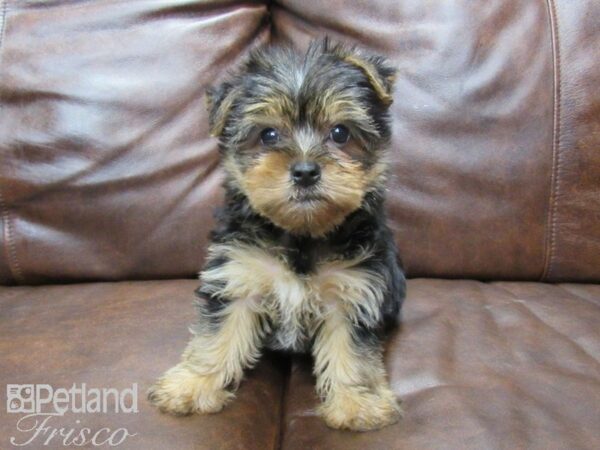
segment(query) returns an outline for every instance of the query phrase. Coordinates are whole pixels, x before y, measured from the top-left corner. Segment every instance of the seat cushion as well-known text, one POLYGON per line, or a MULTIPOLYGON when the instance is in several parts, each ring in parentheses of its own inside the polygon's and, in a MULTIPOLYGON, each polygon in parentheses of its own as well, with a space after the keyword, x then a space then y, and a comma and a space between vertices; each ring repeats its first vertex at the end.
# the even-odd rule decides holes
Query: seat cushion
MULTIPOLYGON (((0 288, 0 389, 9 384, 43 383, 58 388, 84 383, 88 386, 123 389, 139 383, 138 414, 68 414, 53 423, 62 427, 88 426, 93 430, 124 427, 137 435, 126 439, 126 449, 236 449, 283 449, 454 449, 459 448, 600 449, 600 317, 600 285, 505 283, 419 279, 409 281, 402 325, 389 338, 385 360, 393 389, 404 402, 405 417, 400 423, 376 432, 359 434, 328 429, 314 411, 316 404, 310 358, 295 357, 290 369, 285 358, 267 354, 242 383, 236 400, 218 415, 176 418, 158 413, 144 399, 144 391, 157 376, 176 362, 188 338, 187 325, 193 322, 192 293, 198 282, 192 280, 88 284, 61 286, 0 288)), ((9 448, 9 438, 16 437, 21 442, 31 434, 17 432, 16 423, 24 414, 11 414, 0 408, 0 448, 9 448)))
POLYGON ((316 404, 309 360, 300 357, 294 361, 286 392, 283 449, 342 449, 346 450, 381 449, 596 449, 600 447, 600 285, 551 285, 531 283, 489 283, 417 279, 409 282, 402 326, 388 340, 386 364, 393 389, 404 402, 405 418, 398 424, 373 433, 358 434, 328 429, 314 413, 316 404))
MULTIPOLYGON (((0 288, 0 387, 4 392, 6 384, 48 384, 55 388, 85 384, 89 388, 109 388, 124 389, 138 383, 138 413, 107 413, 67 414, 63 417, 56 417, 49 423, 53 427, 75 428, 88 427, 95 432, 104 427, 114 430, 123 427, 136 436, 127 438, 118 448, 137 449, 213 449, 222 448, 273 449, 278 439, 283 369, 280 362, 267 355, 253 371, 249 371, 235 401, 218 415, 177 418, 159 413, 145 400, 145 391, 157 376, 177 362, 189 336, 187 328, 196 317, 192 302, 197 280, 87 284, 65 286, 0 288)), ((17 431, 17 421, 26 414, 8 413, 3 404, 0 410, 0 448, 12 448, 9 439, 14 437, 19 444, 27 441, 33 434, 17 431)), ((63 448, 58 437, 54 438, 48 447, 43 446, 45 436, 37 438, 25 448, 63 448)), ((24 422, 20 428, 29 428, 32 422, 24 422)), ((90 444, 84 448, 97 448, 90 444)))

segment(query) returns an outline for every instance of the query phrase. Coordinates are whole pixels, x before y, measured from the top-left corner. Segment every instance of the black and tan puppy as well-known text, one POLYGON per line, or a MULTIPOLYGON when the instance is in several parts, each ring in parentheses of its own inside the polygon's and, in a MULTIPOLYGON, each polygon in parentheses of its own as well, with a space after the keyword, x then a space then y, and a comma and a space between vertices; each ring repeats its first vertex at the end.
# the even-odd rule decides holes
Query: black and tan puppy
POLYGON ((396 398, 388 384, 382 360, 381 336, 385 325, 396 320, 406 287, 392 235, 386 224, 383 208, 386 170, 385 154, 390 141, 389 109, 394 72, 383 59, 323 40, 311 45, 308 51, 301 55, 288 48, 266 48, 253 52, 239 73, 209 93, 210 126, 214 135, 219 137, 222 160, 226 173, 226 202, 213 235, 198 294, 200 318, 180 363, 166 372, 149 391, 149 399, 163 411, 178 414, 218 412, 232 397, 245 369, 258 361, 262 348, 312 352, 322 415, 330 427, 358 430, 376 429, 395 422, 401 413, 396 398))

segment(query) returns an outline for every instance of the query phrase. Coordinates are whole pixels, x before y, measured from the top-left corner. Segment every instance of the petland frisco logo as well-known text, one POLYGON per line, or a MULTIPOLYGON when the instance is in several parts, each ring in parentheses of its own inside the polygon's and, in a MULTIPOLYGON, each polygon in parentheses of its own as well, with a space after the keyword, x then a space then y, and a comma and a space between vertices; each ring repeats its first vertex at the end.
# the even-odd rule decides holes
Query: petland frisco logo
POLYGON ((63 423, 56 423, 68 412, 73 414, 114 413, 138 413, 138 387, 136 382, 129 388, 120 390, 112 388, 88 388, 84 382, 80 385, 73 384, 71 388, 54 388, 47 384, 7 384, 7 413, 27 414, 17 421, 16 427, 20 434, 9 439, 13 446, 24 446, 36 443, 46 446, 59 443, 65 446, 82 446, 86 445, 101 446, 105 445, 116 446, 122 443, 127 439, 136 435, 125 428, 110 429, 106 426, 96 431, 81 425, 81 419, 74 420, 74 425, 65 427, 63 423))

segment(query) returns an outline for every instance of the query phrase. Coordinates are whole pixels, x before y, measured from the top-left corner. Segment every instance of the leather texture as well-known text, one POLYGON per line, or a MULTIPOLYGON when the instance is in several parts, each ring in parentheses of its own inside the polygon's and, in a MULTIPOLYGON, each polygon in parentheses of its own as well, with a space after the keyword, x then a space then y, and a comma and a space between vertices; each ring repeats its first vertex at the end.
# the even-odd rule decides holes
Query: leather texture
POLYGON ((576 4, 563 0, 550 1, 555 58, 554 69, 555 76, 554 161, 553 184, 549 218, 548 252, 544 276, 546 280, 576 279, 581 280, 597 279, 600 266, 598 259, 600 252, 600 151, 600 69, 598 65, 600 37, 600 4, 596 2, 580 2, 576 4))
POLYGON ((216 140, 209 138, 203 91, 209 84, 218 83, 224 72, 237 62, 248 48, 268 39, 267 6, 256 2, 144 1, 121 1, 112 2, 98 1, 3 1, 4 14, 0 61, 0 189, 3 229, 0 257, 0 281, 26 283, 62 280, 160 278, 192 276, 200 269, 208 233, 212 226, 212 211, 221 196, 216 140))
MULTIPOLYGON (((133 449, 235 449, 263 450, 275 448, 279 438, 280 410, 285 361, 267 355, 253 371, 248 372, 234 403, 218 415, 177 418, 159 413, 145 400, 145 392, 153 381, 167 369, 178 362, 182 350, 190 336, 187 327, 196 319, 192 303, 197 282, 189 280, 173 280, 70 285, 60 286, 0 288, 0 384, 4 391, 6 384, 50 384, 54 389, 85 383, 88 388, 130 388, 134 382, 138 384, 138 413, 69 413, 64 417, 55 418, 50 425, 67 429, 89 427, 94 432, 105 426, 113 430, 123 427, 136 436, 113 448, 133 449)), ((0 412, 0 449, 12 448, 9 439, 14 436, 19 444, 25 442, 33 433, 18 433, 16 423, 24 414, 7 413, 3 402, 0 412)), ((48 446, 43 445, 44 440, 40 436, 32 444, 21 448, 63 448, 60 437, 52 440, 48 446)), ((29 429, 30 422, 20 427, 29 429)), ((99 448, 89 444, 84 448, 99 448)))
POLYGON ((600 279, 600 141, 600 102, 598 54, 600 5, 595 1, 495 0, 474 3, 470 0, 339 2, 285 0, 277 3, 173 1, 146 2, 2 1, 0 57, 0 196, 1 224, 0 283, 14 283, 180 277, 193 275, 201 265, 213 207, 220 202, 220 175, 215 139, 208 138, 202 90, 220 79, 256 43, 289 41, 302 48, 310 37, 326 34, 387 54, 398 68, 393 112, 394 133, 389 213, 409 275, 453 278, 596 281, 600 279))
POLYGON ((588 285, 499 282, 487 283, 464 280, 413 279, 409 281, 402 328, 389 337, 386 354, 386 364, 392 388, 403 401, 405 416, 399 423, 373 433, 356 434, 331 430, 313 413, 317 404, 309 360, 300 357, 294 360, 286 389, 282 449, 344 450, 507 449, 553 450, 596 449, 600 447, 600 371, 600 332, 598 326, 598 309, 600 305, 600 285, 588 285))
MULTIPOLYGON (((375 449, 536 449, 593 450, 600 447, 600 331, 598 324, 600 285, 521 283, 418 279, 409 280, 402 327, 391 335, 386 350, 386 365, 393 390, 404 401, 405 417, 399 424, 378 431, 364 434, 329 430, 315 414, 314 384, 308 359, 295 357, 290 367, 286 359, 267 354, 255 369, 247 373, 234 402, 218 415, 175 418, 158 413, 142 397, 152 380, 176 362, 189 335, 186 328, 195 318, 191 302, 197 282, 186 280, 104 283, 34 287, 0 287, 0 387, 8 383, 46 383, 58 387, 84 382, 90 387, 128 388, 135 381, 139 386, 139 414, 74 414, 54 423, 69 427, 77 418, 92 429, 125 427, 137 435, 118 448, 137 449, 375 449)), ((4 407, 0 409, 0 448, 9 448, 8 439, 14 435, 19 414, 7 414, 4 407)))
MULTIPOLYGON (((92 428, 125 427, 135 434, 127 449, 512 449, 600 449, 600 285, 573 282, 600 282, 600 2, 593 0, 459 0, 281 1, 185 0, 132 1, 0 0, 0 285, 192 277, 201 267, 214 208, 221 199, 217 143, 208 134, 203 92, 261 42, 290 42, 301 48, 313 37, 326 34, 387 55, 398 69, 392 113, 394 130, 388 210, 409 275, 460 279, 410 279, 403 322, 387 342, 386 364, 394 392, 404 400, 406 416, 399 424, 374 433, 359 434, 329 430, 315 414, 316 401, 309 359, 268 354, 244 379, 236 401, 219 415, 175 418, 159 414, 142 398, 150 382, 178 360, 195 316, 191 298, 198 281, 181 280, 0 287, 0 387, 10 383, 46 383, 60 388, 83 382, 90 386, 124 388, 138 382, 140 411, 136 414, 67 415, 65 427, 77 420, 92 428), (571 281, 551 285, 535 281, 571 281)), ((9 448, 18 417, 0 407, 0 448, 9 448)))
POLYGON ((392 153, 393 172, 389 207, 398 242, 410 276, 431 276, 455 278, 594 281, 600 274, 600 165, 598 156, 600 117, 598 110, 600 103, 598 54, 600 5, 596 2, 505 0, 474 2, 468 0, 337 2, 285 0, 274 8, 274 37, 304 47, 312 37, 326 34, 365 46, 390 57, 398 69, 393 112, 394 126, 392 153))

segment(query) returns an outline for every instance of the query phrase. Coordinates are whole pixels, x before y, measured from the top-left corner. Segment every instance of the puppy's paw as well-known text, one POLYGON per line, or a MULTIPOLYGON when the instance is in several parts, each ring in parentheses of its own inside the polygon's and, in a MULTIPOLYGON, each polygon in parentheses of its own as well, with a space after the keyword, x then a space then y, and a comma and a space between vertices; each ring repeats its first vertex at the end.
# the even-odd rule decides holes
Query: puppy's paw
POLYGON ((365 388, 339 389, 332 393, 320 407, 319 411, 328 426, 337 429, 346 429, 356 431, 367 431, 379 429, 397 422, 402 417, 402 411, 393 392, 388 387, 381 387, 375 391, 371 391, 365 388))
POLYGON ((151 403, 158 407, 161 412, 177 415, 186 415, 194 413, 215 413, 221 411, 228 401, 234 397, 233 393, 219 387, 214 376, 209 376, 200 375, 180 364, 168 370, 148 391, 148 398, 151 403))

